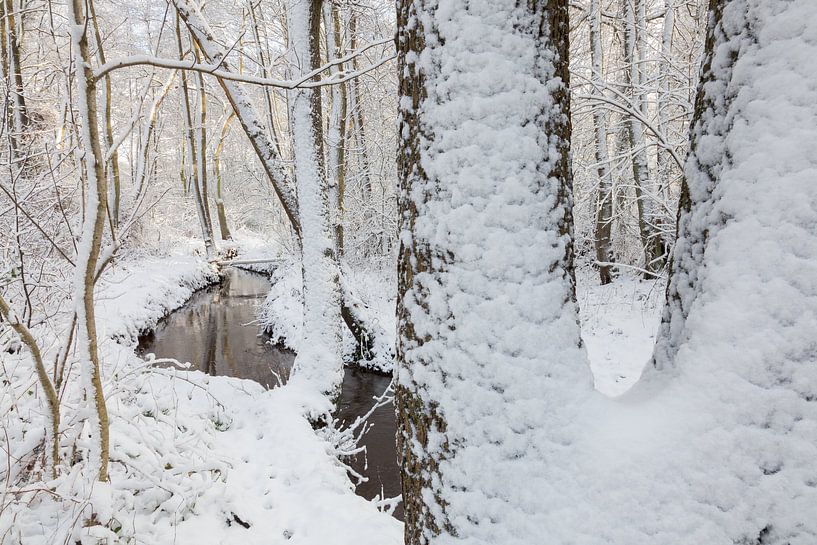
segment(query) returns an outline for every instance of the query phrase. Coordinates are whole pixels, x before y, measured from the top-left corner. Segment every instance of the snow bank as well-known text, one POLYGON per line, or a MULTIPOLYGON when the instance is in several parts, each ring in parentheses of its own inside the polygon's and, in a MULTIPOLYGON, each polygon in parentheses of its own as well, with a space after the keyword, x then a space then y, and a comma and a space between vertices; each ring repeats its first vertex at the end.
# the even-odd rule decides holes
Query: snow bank
POLYGON ((285 387, 268 392, 253 382, 176 369, 153 368, 135 355, 132 349, 137 333, 149 328, 197 289, 217 279, 204 259, 181 256, 134 260, 120 265, 105 276, 98 290, 104 386, 111 423, 110 483, 98 484, 85 466, 92 443, 87 423, 83 427, 78 370, 71 367, 63 400, 62 474, 49 481, 39 462, 45 423, 44 401, 39 400, 27 352, 2 355, 5 382, 0 387, 0 408, 11 458, 0 452, 0 466, 12 468, 0 507, 0 541, 4 545, 148 543, 152 545, 263 543, 386 545, 401 543, 402 524, 356 495, 332 443, 314 432, 305 414, 329 411, 329 401, 294 380, 285 387), (89 518, 99 524, 84 525, 89 518))
POLYGON ((194 292, 219 281, 217 270, 205 260, 199 257, 180 255, 173 255, 166 257, 135 260, 117 264, 103 276, 96 293, 97 317, 101 336, 108 336, 127 343, 135 341, 139 335, 153 328, 161 318, 183 305, 194 292))

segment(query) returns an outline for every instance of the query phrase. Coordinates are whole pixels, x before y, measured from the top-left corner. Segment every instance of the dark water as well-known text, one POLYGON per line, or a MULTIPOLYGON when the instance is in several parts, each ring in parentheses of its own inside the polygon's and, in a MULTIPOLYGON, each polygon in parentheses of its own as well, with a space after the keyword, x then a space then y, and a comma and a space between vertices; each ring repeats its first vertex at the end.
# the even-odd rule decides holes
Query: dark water
MULTIPOLYGON (((229 267, 221 284, 199 291, 182 307, 160 322, 155 330, 141 337, 138 350, 140 354, 154 353, 157 358, 172 358, 191 363, 191 368, 211 374, 251 379, 269 388, 274 387, 288 379, 295 356, 293 352, 271 344, 255 321, 256 309, 270 288, 266 276, 229 267)), ((360 442, 368 449, 366 456, 361 454, 348 461, 355 471, 367 477, 368 481, 357 486, 357 493, 369 500, 379 495, 391 498, 401 494, 395 443, 395 414, 391 403, 377 409, 367 421, 373 425, 360 442)), ((389 377, 350 368, 346 370, 338 406, 337 418, 348 423, 367 413, 389 385, 389 377)), ((402 505, 393 513, 402 520, 402 505)))
MULTIPOLYGON (((401 494, 401 487, 395 440, 396 422, 393 403, 389 403, 373 411, 367 422, 373 424, 363 437, 361 444, 366 446, 366 454, 357 455, 349 464, 359 473, 366 476, 369 480, 358 485, 356 492, 369 500, 379 495, 383 498, 392 498, 401 494)), ((359 416, 366 414, 374 405, 373 398, 382 396, 390 384, 390 377, 376 374, 347 367, 344 378, 336 416, 340 420, 350 424, 359 416)), ((392 514, 403 521, 403 508, 401 503, 392 514)))
POLYGON ((294 352, 271 345, 267 336, 262 334, 255 320, 255 308, 261 303, 270 286, 266 276, 231 268, 225 271, 225 276, 221 284, 198 291, 185 305, 162 320, 155 330, 139 339, 139 354, 154 353, 157 358, 174 358, 182 362, 191 362, 191 368, 210 374, 252 379, 267 387, 278 386, 278 377, 286 383, 294 358, 294 352))

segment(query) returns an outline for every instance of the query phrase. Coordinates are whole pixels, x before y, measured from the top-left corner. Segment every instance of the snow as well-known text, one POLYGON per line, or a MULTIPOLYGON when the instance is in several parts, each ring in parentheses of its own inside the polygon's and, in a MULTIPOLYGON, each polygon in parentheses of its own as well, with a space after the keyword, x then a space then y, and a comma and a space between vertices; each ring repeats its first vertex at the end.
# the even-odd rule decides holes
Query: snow
POLYGON ((105 284, 97 290, 96 301, 99 336, 115 338, 127 344, 134 343, 141 334, 153 328, 159 319, 184 304, 194 292, 218 281, 219 277, 215 268, 200 257, 177 254, 163 257, 147 258, 115 264, 105 278, 105 284))
POLYGON ((665 281, 647 281, 627 273, 620 274, 613 283, 602 286, 598 284, 598 271, 585 266, 577 270, 577 294, 582 333, 594 379, 595 388, 600 392, 611 397, 619 396, 631 388, 638 380, 644 367, 650 360, 664 302, 665 281))
MULTIPOLYGON (((23 465, 37 457, 35 449, 45 435, 45 403, 35 395, 28 353, 2 354, 5 383, 0 389, 0 406, 11 454, 24 462, 13 464, 8 487, 0 505, 0 534, 3 544, 36 545, 80 541, 84 544, 119 543, 151 543, 251 544, 288 543, 322 545, 326 543, 384 545, 401 543, 402 524, 355 493, 343 466, 335 456, 341 450, 331 432, 316 433, 306 416, 330 411, 329 401, 305 381, 294 378, 284 387, 268 392, 254 382, 177 369, 162 369, 149 366, 134 354, 136 336, 183 302, 194 292, 217 278, 203 258, 185 255, 183 243, 178 254, 126 259, 104 275, 98 290, 98 321, 104 332, 100 344, 104 386, 111 423, 111 483, 96 483, 92 468, 84 469, 90 444, 87 424, 78 438, 76 455, 67 450, 72 441, 63 439, 61 474, 56 480, 26 477, 23 465), (82 522, 93 515, 99 524, 85 527, 82 522), (14 394, 28 390, 32 393, 20 399, 14 394)), ((74 412, 80 391, 73 368, 63 399, 64 435, 75 434, 83 414, 74 412)), ((2 468, 10 462, 3 453, 2 468)))

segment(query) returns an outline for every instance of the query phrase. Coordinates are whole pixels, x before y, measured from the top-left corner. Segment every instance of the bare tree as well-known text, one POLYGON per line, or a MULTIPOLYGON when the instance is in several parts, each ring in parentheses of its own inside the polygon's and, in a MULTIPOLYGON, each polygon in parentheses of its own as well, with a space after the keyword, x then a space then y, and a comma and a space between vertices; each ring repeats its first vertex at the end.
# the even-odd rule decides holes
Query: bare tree
MULTIPOLYGON (((610 159, 608 150, 606 116, 603 109, 597 107, 593 113, 593 120, 595 127, 595 155, 597 163, 598 185, 596 192, 595 242, 596 259, 598 264, 601 285, 607 284, 612 281, 612 252, 611 248, 613 215, 613 203, 612 178, 609 166, 610 159)), ((602 14, 600 0, 591 0, 590 7, 590 39, 593 93, 603 93, 603 53, 601 33, 601 26, 602 14)))
POLYGON ((227 136, 231 122, 236 116, 231 112, 226 118, 222 126, 218 143, 214 151, 213 158, 213 166, 217 180, 216 189, 216 199, 217 215, 219 223, 220 234, 222 240, 229 240, 232 238, 227 221, 226 211, 224 205, 222 188, 223 186, 223 177, 221 165, 221 156, 225 140, 227 136))
MULTIPOLYGON (((263 166, 290 222, 296 235, 300 236, 301 229, 297 211, 297 199, 291 187, 288 175, 282 166, 278 146, 270 139, 272 133, 268 133, 262 118, 257 114, 247 93, 233 81, 219 77, 219 82, 224 92, 263 166)), ((226 58, 226 53, 216 41, 212 31, 198 8, 188 0, 172 0, 179 15, 184 21, 206 60, 217 65, 224 71, 230 72, 230 64, 226 58)))
MULTIPOLYGON (((205 143, 204 126, 200 128, 197 151, 196 132, 194 126, 187 75, 186 71, 181 71, 181 97, 186 136, 185 140, 187 155, 190 161, 187 186, 192 188, 195 200, 197 213, 208 258, 211 259, 215 257, 216 251, 211 222, 207 205, 205 189, 206 181, 206 147, 201 146, 205 143)), ((176 17, 176 40, 180 60, 184 58, 184 51, 179 18, 176 17)), ((202 116, 206 115, 202 109, 202 116)), ((206 101, 203 97, 202 104, 206 101)), ((202 88, 202 97, 204 92, 202 88)))
POLYGON ((75 288, 77 323, 78 328, 77 339, 78 354, 88 381, 86 385, 87 397, 93 408, 92 412, 99 437, 93 453, 98 465, 98 480, 104 482, 108 480, 109 445, 109 420, 102 386, 94 303, 94 287, 105 224, 107 201, 107 182, 103 172, 104 160, 99 139, 96 88, 96 81, 93 74, 87 34, 88 22, 82 0, 73 0, 69 5, 74 26, 71 33, 79 115, 82 122, 81 139, 85 154, 85 178, 87 182, 85 205, 85 218, 78 250, 75 288))

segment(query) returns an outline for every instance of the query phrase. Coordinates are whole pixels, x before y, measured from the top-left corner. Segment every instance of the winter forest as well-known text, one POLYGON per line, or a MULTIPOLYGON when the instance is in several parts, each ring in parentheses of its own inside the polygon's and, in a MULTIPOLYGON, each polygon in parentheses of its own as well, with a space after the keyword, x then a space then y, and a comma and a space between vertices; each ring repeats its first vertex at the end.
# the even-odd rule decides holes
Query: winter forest
POLYGON ((817 545, 817 0, 0 0, 0 545, 817 545))

